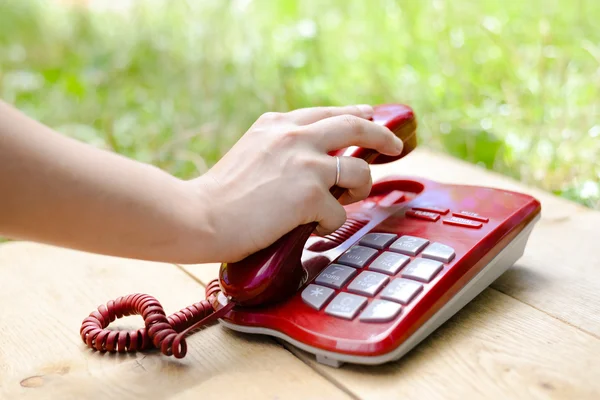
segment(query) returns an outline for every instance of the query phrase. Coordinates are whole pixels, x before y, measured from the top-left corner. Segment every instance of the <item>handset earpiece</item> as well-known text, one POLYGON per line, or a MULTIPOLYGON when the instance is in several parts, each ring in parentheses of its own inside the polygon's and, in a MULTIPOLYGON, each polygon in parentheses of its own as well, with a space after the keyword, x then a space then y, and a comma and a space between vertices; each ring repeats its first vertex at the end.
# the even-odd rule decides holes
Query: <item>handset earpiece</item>
MULTIPOLYGON (((238 262, 221 264, 219 275, 219 284, 224 295, 232 302, 240 306, 253 306, 271 304, 282 300, 296 292, 304 276, 301 260, 302 253, 306 242, 317 226, 317 221, 299 226, 288 233, 269 246, 253 254, 238 262)), ((348 155, 363 159, 370 164, 379 164, 399 159, 410 153, 417 145, 416 131, 417 125, 416 119, 411 108, 405 105, 397 104, 386 104, 374 107, 375 112, 372 118, 373 122, 384 125, 403 141, 404 148, 401 154, 395 157, 385 156, 373 150, 362 148, 340 149, 334 155, 348 155)), ((346 189, 335 186, 330 189, 331 194, 338 199, 343 195, 346 189)))

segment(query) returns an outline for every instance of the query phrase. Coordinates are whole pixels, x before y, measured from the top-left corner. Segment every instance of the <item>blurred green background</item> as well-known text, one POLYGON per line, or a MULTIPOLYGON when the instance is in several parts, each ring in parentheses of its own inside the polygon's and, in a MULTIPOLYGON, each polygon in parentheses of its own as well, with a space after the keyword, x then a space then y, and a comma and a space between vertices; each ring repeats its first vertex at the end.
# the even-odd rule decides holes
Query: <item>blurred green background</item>
POLYGON ((420 120, 420 143, 600 210, 600 2, 596 0, 484 1, 351 1, 345 0, 245 1, 93 1, 91 7, 66 7, 54 1, 0 0, 0 96, 35 118, 68 135, 159 166, 179 176, 189 177, 202 173, 219 159, 264 111, 283 111, 305 106, 359 103, 403 102, 413 106, 420 120))

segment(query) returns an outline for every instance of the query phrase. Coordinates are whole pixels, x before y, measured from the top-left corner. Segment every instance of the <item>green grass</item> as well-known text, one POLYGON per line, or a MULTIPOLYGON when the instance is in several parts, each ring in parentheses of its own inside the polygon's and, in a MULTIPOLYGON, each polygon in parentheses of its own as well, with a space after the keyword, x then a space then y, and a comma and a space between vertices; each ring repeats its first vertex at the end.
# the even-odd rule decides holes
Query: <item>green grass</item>
POLYGON ((317 105, 359 103, 404 102, 414 107, 420 120, 421 144, 475 163, 600 210, 600 28, 600 3, 596 0, 477 1, 348 1, 344 0, 296 1, 143 1, 127 14, 79 12, 56 7, 52 1, 0 0, 0 96, 39 120, 77 138, 159 166, 179 176, 188 177, 204 172, 236 141, 262 112, 317 105))

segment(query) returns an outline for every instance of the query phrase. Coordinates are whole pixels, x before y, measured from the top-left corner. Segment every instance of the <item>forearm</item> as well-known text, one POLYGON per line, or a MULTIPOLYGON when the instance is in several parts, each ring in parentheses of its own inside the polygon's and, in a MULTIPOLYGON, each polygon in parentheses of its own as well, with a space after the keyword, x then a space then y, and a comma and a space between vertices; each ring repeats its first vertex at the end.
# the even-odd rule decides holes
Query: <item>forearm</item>
POLYGON ((28 118, 0 101, 0 235, 11 238, 30 240, 110 255, 173 262, 187 262, 196 257, 201 262, 203 251, 209 259, 210 240, 213 236, 195 193, 187 189, 186 183, 152 166, 131 160, 113 153, 95 148, 62 135, 28 118), (187 254, 193 249, 197 254, 187 254))

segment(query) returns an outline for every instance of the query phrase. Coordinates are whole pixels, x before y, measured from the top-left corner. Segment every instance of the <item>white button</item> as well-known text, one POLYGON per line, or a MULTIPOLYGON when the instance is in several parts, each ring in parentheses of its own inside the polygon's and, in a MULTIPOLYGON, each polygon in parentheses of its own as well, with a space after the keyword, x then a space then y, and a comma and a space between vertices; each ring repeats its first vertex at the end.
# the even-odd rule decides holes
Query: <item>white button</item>
POLYGON ((338 294, 326 308, 324 313, 334 316, 346 319, 353 319, 360 310, 367 302, 367 298, 365 297, 343 292, 338 294))
POLYGON ((382 298, 398 302, 405 305, 409 303, 423 288, 423 286, 417 282, 406 279, 399 278, 394 280, 381 292, 381 298, 382 298))
POLYGON ((397 235, 388 233, 369 233, 360 240, 360 244, 366 246, 378 249, 383 249, 389 245, 393 240, 397 238, 397 235))
POLYGON ((320 310, 327 301, 332 297, 335 292, 333 289, 313 284, 309 284, 303 291, 301 295, 302 300, 308 305, 312 307, 317 310, 320 310))
POLYGON ((391 252, 383 252, 380 256, 375 259, 370 265, 368 269, 371 270, 382 272, 387 274, 394 275, 405 265, 410 261, 410 257, 405 255, 391 252))
POLYGON ((378 254, 377 250, 367 247, 355 245, 343 254, 337 261, 338 263, 348 265, 357 268, 361 268, 363 267, 378 254))
POLYGON ((387 322, 395 318, 400 312, 402 308, 400 304, 389 301, 378 299, 372 301, 359 317, 360 320, 366 322, 387 322))
POLYGON ((422 257, 440 261, 445 263, 449 263, 455 256, 454 249, 449 246, 440 243, 434 242, 427 247, 422 253, 422 257))
POLYGON ((406 235, 401 237, 397 240, 390 246, 390 250, 397 251, 411 256, 415 256, 430 242, 427 240, 422 238, 411 236, 406 235))
POLYGON ((349 284, 347 289, 352 292, 369 296, 374 296, 380 289, 388 280, 388 276, 377 272, 367 271, 363 271, 349 284))
POLYGON ((315 279, 315 283, 324 285, 339 289, 354 275, 356 274, 356 269, 346 266, 336 264, 332 264, 320 273, 321 274, 315 279))
POLYGON ((418 258, 412 261, 401 273, 402 277, 414 279, 423 282, 427 283, 431 281, 443 268, 443 264, 441 262, 428 259, 418 258))

